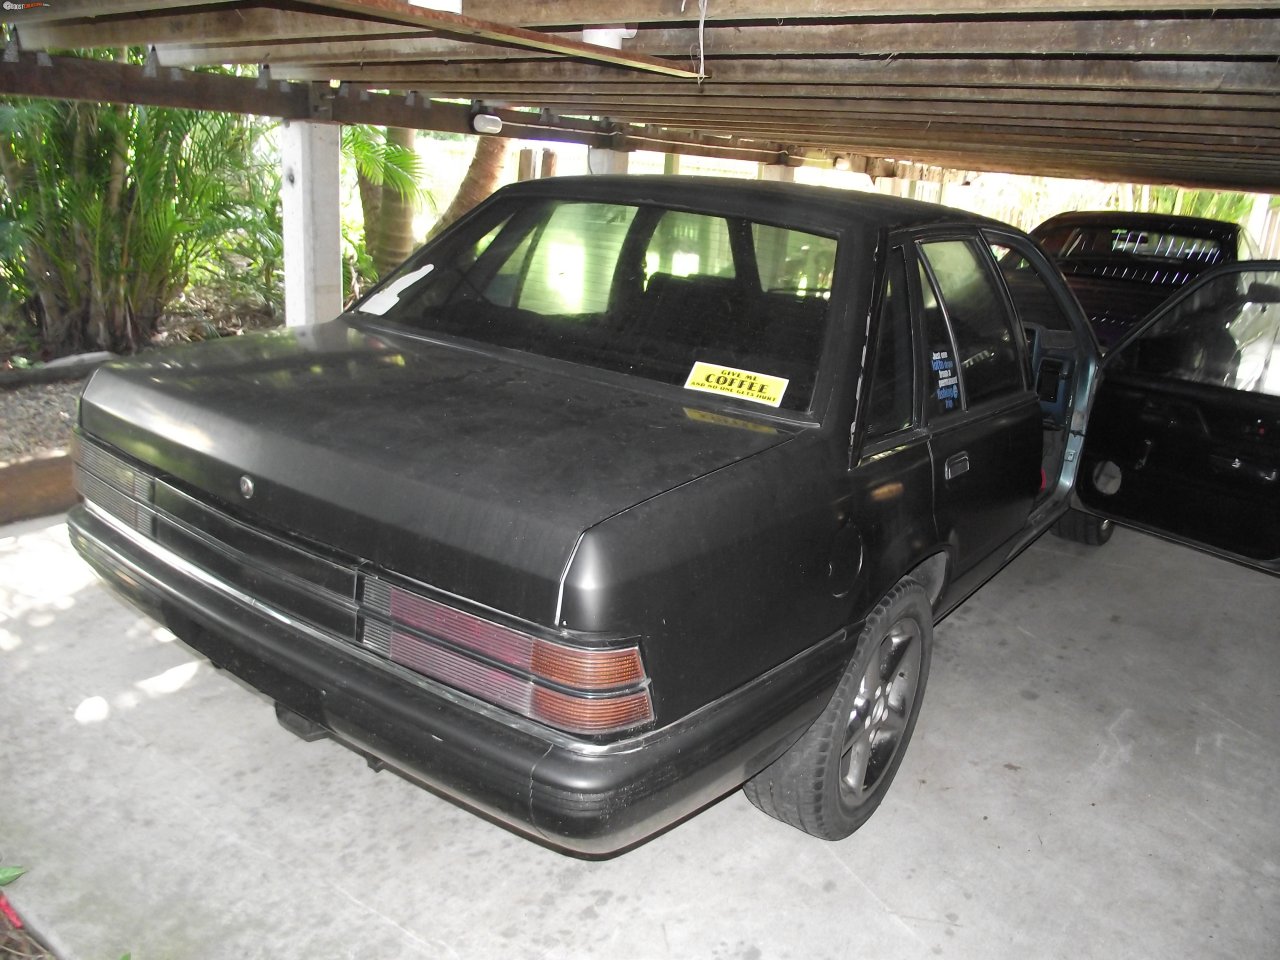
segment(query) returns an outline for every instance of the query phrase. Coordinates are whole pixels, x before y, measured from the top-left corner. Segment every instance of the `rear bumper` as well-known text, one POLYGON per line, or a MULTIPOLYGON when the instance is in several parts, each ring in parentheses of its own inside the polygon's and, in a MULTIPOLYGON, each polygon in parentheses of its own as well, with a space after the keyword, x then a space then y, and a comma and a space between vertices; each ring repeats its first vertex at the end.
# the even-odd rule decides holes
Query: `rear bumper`
POLYGON ((277 613, 143 536, 81 506, 69 516, 70 537, 77 551, 112 587, 168 627, 184 642, 287 708, 317 724, 340 742, 382 761, 432 789, 514 829, 557 848, 586 856, 607 856, 637 844, 740 785, 783 752, 817 716, 832 693, 851 646, 851 633, 843 630, 726 697, 664 728, 607 745, 582 741, 523 720, 426 679, 402 675, 350 643, 277 613))

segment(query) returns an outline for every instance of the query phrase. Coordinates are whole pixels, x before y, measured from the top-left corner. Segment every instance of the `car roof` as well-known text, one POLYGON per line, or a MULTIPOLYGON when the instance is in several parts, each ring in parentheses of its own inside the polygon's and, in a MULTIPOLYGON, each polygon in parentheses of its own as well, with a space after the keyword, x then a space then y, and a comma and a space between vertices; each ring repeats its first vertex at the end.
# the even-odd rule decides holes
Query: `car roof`
POLYGON ((538 196, 672 206, 832 231, 852 227, 891 229, 936 224, 965 224, 1014 229, 999 221, 940 205, 865 192, 799 184, 709 177, 650 175, 592 175, 549 178, 509 185, 494 196, 538 196))
POLYGON ((1078 226, 1114 227, 1175 231, 1197 235, 1224 238, 1235 238, 1242 230, 1237 223, 1200 217, 1144 212, 1097 211, 1077 211, 1057 214, 1038 225, 1030 233, 1038 238, 1050 229, 1078 226))

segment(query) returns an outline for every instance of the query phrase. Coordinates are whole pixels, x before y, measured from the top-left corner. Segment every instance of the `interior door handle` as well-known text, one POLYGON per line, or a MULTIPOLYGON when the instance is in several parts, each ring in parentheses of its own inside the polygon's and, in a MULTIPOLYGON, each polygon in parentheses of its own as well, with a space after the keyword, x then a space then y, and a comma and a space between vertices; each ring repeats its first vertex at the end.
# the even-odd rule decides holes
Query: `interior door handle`
POLYGON ((946 460, 944 469, 945 479, 950 480, 955 478, 967 472, 970 467, 970 461, 967 452, 962 451, 950 457, 946 460))

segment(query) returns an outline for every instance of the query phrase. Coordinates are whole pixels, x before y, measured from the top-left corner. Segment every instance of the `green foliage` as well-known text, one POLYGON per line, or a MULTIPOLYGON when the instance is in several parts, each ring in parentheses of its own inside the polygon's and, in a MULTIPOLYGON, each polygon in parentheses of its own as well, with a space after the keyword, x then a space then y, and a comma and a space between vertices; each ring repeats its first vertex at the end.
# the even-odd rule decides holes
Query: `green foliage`
MULTIPOLYGON (((426 169, 416 149, 417 132, 395 128, 381 128, 364 125, 351 125, 343 127, 342 140, 343 156, 355 171, 361 214, 361 238, 357 245, 362 256, 366 255, 374 276, 389 262, 398 263, 413 245, 413 221, 415 208, 426 205, 434 212, 438 210, 434 198, 425 185, 426 169)), ((345 279, 350 282, 360 279, 359 273, 348 268, 345 279)), ((348 265, 363 269, 361 257, 356 257, 348 265)))
POLYGON ((377 283, 378 274, 366 243, 364 230, 344 220, 341 226, 341 247, 343 266, 343 304, 348 305, 377 283))
POLYGON ((0 866, 0 886, 4 886, 10 884, 21 876, 26 872, 26 868, 14 866, 0 866))
POLYGON ((1252 211, 1253 198, 1248 194, 1200 190, 1185 190, 1175 187, 1157 186, 1149 188, 1149 199, 1145 211, 1152 212, 1199 217, 1229 222, 1244 223, 1252 211))
POLYGON ((344 125, 341 136, 341 150, 354 164, 359 178, 376 187, 386 186, 398 195, 414 203, 422 202, 434 205, 432 197, 421 187, 424 171, 422 160, 415 150, 408 149, 388 139, 384 129, 368 125, 344 125))
POLYGON ((7 254, 0 276, 11 329, 23 321, 38 331, 44 354, 54 356, 87 348, 128 352, 148 343, 166 306, 185 288, 193 273, 238 250, 266 288, 281 259, 272 253, 271 229, 278 231, 278 204, 264 178, 265 164, 256 146, 266 122, 227 114, 159 108, 43 100, 0 102, 0 225, 0 250, 7 254))
POLYGON ((256 123, 255 145, 243 168, 235 172, 241 180, 232 200, 232 215, 228 230, 220 238, 212 256, 197 263, 191 279, 223 290, 234 300, 251 302, 277 313, 283 303, 283 273, 284 261, 280 163, 278 145, 265 123, 256 123))

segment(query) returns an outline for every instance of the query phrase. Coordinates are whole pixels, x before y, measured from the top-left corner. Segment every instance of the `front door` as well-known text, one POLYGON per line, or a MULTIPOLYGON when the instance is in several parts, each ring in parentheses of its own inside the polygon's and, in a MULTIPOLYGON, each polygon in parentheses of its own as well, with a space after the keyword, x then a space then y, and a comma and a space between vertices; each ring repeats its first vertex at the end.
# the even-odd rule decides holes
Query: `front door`
POLYGON ((1077 490, 1079 501, 1086 510, 1280 575, 1280 261, 1253 261, 1219 268, 1198 280, 1132 332, 1103 362, 1101 382, 1089 417, 1077 490))

